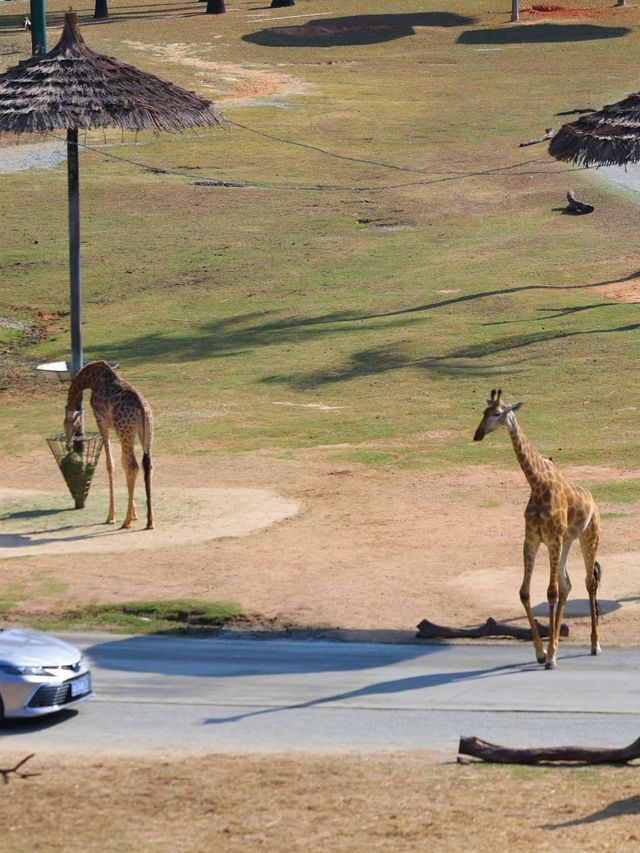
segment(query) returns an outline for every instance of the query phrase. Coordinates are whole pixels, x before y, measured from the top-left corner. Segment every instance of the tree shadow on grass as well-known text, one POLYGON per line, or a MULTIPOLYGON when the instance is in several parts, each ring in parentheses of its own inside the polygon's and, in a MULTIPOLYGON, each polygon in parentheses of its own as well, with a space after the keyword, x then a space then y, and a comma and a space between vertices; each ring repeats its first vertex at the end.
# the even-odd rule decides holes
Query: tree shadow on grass
POLYGON ((391 318, 377 317, 368 322, 367 315, 359 312, 338 312, 315 316, 275 318, 272 311, 248 313, 207 323, 194 328, 187 334, 179 336, 156 333, 109 347, 109 358, 126 359, 130 363, 143 362, 153 358, 163 358, 169 355, 173 360, 186 361, 214 358, 239 356, 257 347, 304 343, 319 338, 331 339, 340 334, 411 325, 421 321, 416 317, 391 318))
POLYGON ((497 28, 468 30, 460 34, 457 40, 457 44, 474 45, 488 45, 533 44, 549 43, 572 42, 623 37, 630 34, 631 29, 626 27, 611 27, 588 24, 545 24, 510 26, 497 28))
MULTIPOLYGON (((328 347, 340 335, 405 328, 424 321, 429 312, 471 302, 538 290, 555 292, 588 290, 604 285, 621 284, 638 276, 637 271, 623 278, 579 285, 521 285, 466 294, 388 311, 346 311, 307 316, 277 316, 274 311, 251 312, 196 325, 179 335, 163 332, 152 333, 109 345, 109 357, 132 366, 155 360, 182 362, 236 357, 259 348, 289 344, 301 344, 320 339, 326 341, 328 347)), ((305 388, 412 367, 450 375, 486 376, 493 374, 480 360, 507 352, 522 351, 536 345, 581 335, 624 333, 637 331, 640 325, 636 323, 617 327, 555 332, 545 330, 519 335, 512 335, 420 358, 407 355, 397 346, 388 344, 356 350, 346 364, 332 369, 305 374, 269 375, 263 377, 262 382, 287 384, 305 388)), ((571 306, 554 310, 557 316, 608 307, 610 302, 591 306, 571 306)), ((104 357, 103 349, 86 353, 90 358, 104 357)))
POLYGON ((459 27, 471 25, 475 19, 454 13, 434 11, 430 12, 399 14, 350 16, 335 18, 322 18, 293 26, 282 26, 263 30, 243 36, 244 41, 268 47, 318 47, 374 44, 393 40, 415 34, 415 27, 459 27))
MULTIPOLYGON (((640 330, 640 322, 625 326, 573 331, 545 332, 509 336, 463 347, 446 353, 417 358, 404 354, 395 344, 369 348, 355 352, 346 363, 339 367, 302 374, 271 374, 261 379, 264 383, 289 385, 296 390, 306 390, 367 376, 378 375, 405 368, 419 369, 434 375, 442 375, 450 378, 463 375, 467 377, 486 377, 503 373, 501 366, 491 367, 482 360, 490 357, 519 351, 544 343, 558 341, 584 335, 611 334, 622 334, 640 330)), ((512 373, 516 371, 517 365, 523 362, 523 358, 509 363, 512 373)))
POLYGON ((613 818, 629 815, 640 815, 640 795, 633 795, 627 798, 613 801, 603 808, 586 816, 552 824, 548 824, 540 825, 544 829, 554 830, 586 825, 613 818))

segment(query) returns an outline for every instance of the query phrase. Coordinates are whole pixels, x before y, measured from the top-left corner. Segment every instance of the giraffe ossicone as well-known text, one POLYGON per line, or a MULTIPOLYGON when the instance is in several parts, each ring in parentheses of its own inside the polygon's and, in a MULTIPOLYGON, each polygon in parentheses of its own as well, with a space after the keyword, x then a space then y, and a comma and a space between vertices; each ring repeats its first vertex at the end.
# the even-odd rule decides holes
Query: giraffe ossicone
POLYGON ((591 621, 591 655, 600 654, 598 630, 598 607, 596 597, 601 577, 601 568, 596 558, 600 537, 600 515, 592 495, 587 491, 567 478, 549 457, 543 456, 533 447, 520 428, 515 415, 523 403, 508 405, 502 401, 502 390, 492 390, 480 423, 474 435, 474 440, 479 441, 499 427, 504 427, 510 435, 517 459, 531 489, 530 497, 525 510, 524 577, 520 592, 520 598, 530 624, 537 660, 549 669, 556 669, 560 629, 566 602, 571 586, 567 568, 568 555, 572 542, 579 540, 586 569, 586 586, 589 597, 591 621), (550 575, 547 597, 549 608, 549 636, 547 649, 545 654, 531 607, 530 598, 530 586, 536 556, 541 543, 547 546, 550 563, 550 575))
POLYGON ((74 377, 69 388, 65 413, 64 427, 68 448, 81 430, 81 419, 78 406, 86 389, 91 391, 91 406, 104 444, 108 475, 110 496, 107 523, 114 524, 116 519, 113 477, 113 459, 109 435, 111 428, 115 431, 121 444, 122 456, 122 466, 125 472, 128 491, 128 508, 122 527, 128 529, 133 521, 138 519, 134 497, 135 484, 139 468, 134 449, 136 436, 140 439, 143 451, 142 459, 147 505, 147 530, 155 527, 151 493, 151 479, 152 473, 151 450, 153 439, 153 418, 151 408, 139 392, 131 384, 120 378, 105 360, 88 362, 74 377))

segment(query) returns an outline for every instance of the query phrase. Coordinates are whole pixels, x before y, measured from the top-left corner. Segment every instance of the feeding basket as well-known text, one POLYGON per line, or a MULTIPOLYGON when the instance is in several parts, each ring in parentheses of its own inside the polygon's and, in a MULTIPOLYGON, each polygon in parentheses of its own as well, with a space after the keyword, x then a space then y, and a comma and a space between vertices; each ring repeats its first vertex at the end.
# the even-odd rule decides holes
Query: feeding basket
POLYGON ((92 480, 103 444, 102 436, 98 433, 91 433, 75 436, 72 442, 71 449, 67 449, 67 440, 64 433, 47 436, 47 441, 70 492, 75 502, 75 508, 84 508, 92 480))

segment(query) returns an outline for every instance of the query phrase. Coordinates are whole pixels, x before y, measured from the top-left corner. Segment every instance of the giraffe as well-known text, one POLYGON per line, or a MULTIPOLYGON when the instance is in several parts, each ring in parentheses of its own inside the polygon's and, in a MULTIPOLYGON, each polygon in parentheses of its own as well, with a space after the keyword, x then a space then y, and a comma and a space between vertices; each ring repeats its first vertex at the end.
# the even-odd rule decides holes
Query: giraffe
POLYGON ((601 567, 595 559, 600 537, 600 518, 598 509, 591 494, 566 478, 551 459, 543 456, 533 447, 520 428, 515 415, 523 403, 508 405, 501 400, 501 390, 492 390, 480 423, 474 435, 474 441, 480 441, 499 426, 504 426, 510 435, 517 459, 532 491, 525 512, 524 577, 520 592, 520 597, 530 624, 537 661, 545 664, 546 669, 556 669, 560 627, 566 602, 571 586, 567 568, 568 552, 574 540, 579 540, 586 568, 586 586, 589 596, 591 620, 591 655, 597 655, 601 652, 598 635, 598 608, 596 596, 601 576, 601 567), (536 556, 541 542, 547 546, 550 562, 550 578, 547 594, 549 609, 549 637, 546 656, 533 615, 530 602, 530 586, 536 556))
POLYGON ((134 489, 139 466, 135 455, 134 446, 136 435, 140 438, 143 448, 143 465, 147 504, 147 529, 154 529, 154 518, 151 499, 151 449, 153 438, 153 421, 151 409, 140 393, 130 384, 119 377, 105 360, 88 362, 73 378, 68 392, 64 426, 68 448, 70 449, 73 437, 82 431, 79 405, 84 389, 91 389, 91 406, 104 443, 109 482, 110 500, 106 523, 115 524, 115 506, 113 480, 113 459, 109 435, 110 429, 114 429, 120 442, 122 451, 122 465, 126 475, 128 491, 128 508, 122 527, 130 529, 132 521, 138 519, 134 499, 134 489))

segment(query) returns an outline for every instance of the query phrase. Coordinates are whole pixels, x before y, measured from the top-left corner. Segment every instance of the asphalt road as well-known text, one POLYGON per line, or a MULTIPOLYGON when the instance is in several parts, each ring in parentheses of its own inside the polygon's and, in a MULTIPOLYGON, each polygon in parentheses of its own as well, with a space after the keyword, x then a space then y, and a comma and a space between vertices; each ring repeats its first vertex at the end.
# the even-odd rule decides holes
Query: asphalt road
POLYGON ((96 697, 75 710, 29 723, 8 722, 1 730, 5 745, 26 750, 104 750, 132 753, 150 750, 166 752, 325 751, 417 749, 441 750, 455 755, 460 735, 471 735, 512 747, 573 745, 624 746, 639 736, 640 684, 640 651, 609 650, 596 658, 580 647, 562 646, 557 671, 546 671, 533 662, 533 649, 527 644, 454 645, 345 643, 318 641, 148 637, 64 634, 84 651, 91 661, 96 697))

